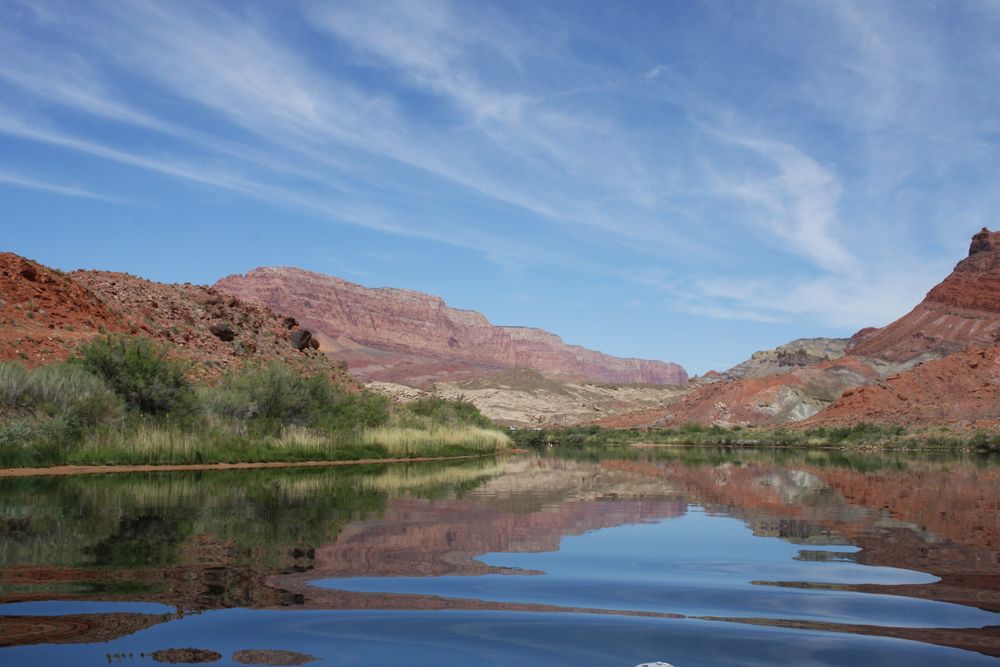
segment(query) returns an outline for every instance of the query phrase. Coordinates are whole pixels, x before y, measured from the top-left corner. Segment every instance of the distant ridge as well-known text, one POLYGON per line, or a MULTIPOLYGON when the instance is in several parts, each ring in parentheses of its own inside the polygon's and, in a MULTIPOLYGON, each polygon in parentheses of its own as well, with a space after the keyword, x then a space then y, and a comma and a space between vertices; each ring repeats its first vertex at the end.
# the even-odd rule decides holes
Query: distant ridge
POLYGON ((346 362, 351 372, 366 380, 383 380, 421 386, 440 381, 482 377, 507 368, 531 368, 552 379, 610 383, 683 384, 688 375, 678 364, 660 361, 615 357, 564 342, 559 336, 537 328, 494 326, 479 312, 449 307, 440 297, 398 288, 368 288, 339 278, 294 268, 262 267, 243 275, 230 275, 215 283, 216 289, 292 316, 319 335, 323 350, 346 362))

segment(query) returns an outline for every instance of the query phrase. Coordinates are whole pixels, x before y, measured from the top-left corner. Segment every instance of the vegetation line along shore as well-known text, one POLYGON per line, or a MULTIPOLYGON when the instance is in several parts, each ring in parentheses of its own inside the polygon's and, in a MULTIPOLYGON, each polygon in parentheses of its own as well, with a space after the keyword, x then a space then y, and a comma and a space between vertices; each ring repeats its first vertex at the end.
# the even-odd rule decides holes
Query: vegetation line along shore
POLYGON ((511 433, 516 446, 537 448, 556 445, 564 447, 583 447, 597 445, 641 445, 813 448, 846 448, 946 450, 966 450, 1000 452, 1000 435, 986 432, 952 432, 946 427, 926 429, 909 429, 901 425, 881 425, 862 422, 850 426, 806 428, 726 427, 716 425, 708 426, 692 423, 675 428, 653 429, 608 429, 597 426, 582 426, 551 429, 521 430, 511 433))
MULTIPOLYGON (((353 466, 464 461, 493 456, 489 454, 468 454, 470 455, 348 460, 324 460, 289 462, 278 461, 198 464, 105 465, 61 465, 33 468, 0 468, 0 478, 11 477, 54 476, 122 473, 169 472, 188 472, 267 469, 276 468, 317 468, 339 466, 353 466)), ((526 450, 510 449, 501 453, 508 454, 522 453, 526 450)))
POLYGON ((403 405, 393 405, 385 396, 336 384, 323 374, 302 375, 279 363, 246 367, 225 376, 215 385, 190 382, 190 365, 145 338, 110 336, 82 345, 77 358, 31 370, 15 362, 0 363, 0 467, 38 467, 58 465, 141 465, 327 461, 460 456, 492 453, 512 446, 509 437, 468 402, 429 398, 403 405))

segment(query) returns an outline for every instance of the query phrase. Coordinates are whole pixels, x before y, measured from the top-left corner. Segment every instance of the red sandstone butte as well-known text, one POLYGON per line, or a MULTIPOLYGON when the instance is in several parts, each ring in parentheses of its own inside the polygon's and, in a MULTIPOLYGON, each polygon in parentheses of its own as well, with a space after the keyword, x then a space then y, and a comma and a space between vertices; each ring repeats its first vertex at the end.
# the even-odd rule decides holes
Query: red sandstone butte
POLYGON ((930 358, 943 356, 972 346, 983 347, 996 345, 1000 340, 1000 232, 991 232, 984 228, 973 236, 968 257, 959 262, 951 274, 927 294, 923 301, 905 316, 881 329, 860 331, 855 337, 856 344, 849 350, 851 354, 884 359, 898 362, 912 360, 924 355, 930 358))
POLYGON ((716 382, 696 388, 658 416, 648 411, 609 419, 603 424, 616 427, 684 424, 688 422, 753 425, 778 425, 797 421, 807 426, 855 424, 862 421, 892 424, 947 425, 993 429, 1000 426, 1000 233, 983 229, 973 236, 968 257, 959 262, 951 274, 929 292, 923 301, 905 316, 881 329, 866 328, 855 334, 845 356, 802 367, 780 375, 716 382), (886 369, 900 371, 885 377, 886 369))
POLYGON ((409 290, 386 288, 369 288, 334 277, 293 268, 258 268, 244 275, 231 275, 217 282, 215 288, 247 301, 264 305, 291 316, 319 335, 323 350, 346 362, 353 373, 366 380, 383 380, 415 384, 488 375, 505 368, 526 367, 558 379, 615 383, 681 384, 687 381, 687 373, 677 364, 651 360, 619 358, 565 343, 557 335, 535 328, 493 326, 485 316, 474 311, 451 308, 439 297, 409 290))

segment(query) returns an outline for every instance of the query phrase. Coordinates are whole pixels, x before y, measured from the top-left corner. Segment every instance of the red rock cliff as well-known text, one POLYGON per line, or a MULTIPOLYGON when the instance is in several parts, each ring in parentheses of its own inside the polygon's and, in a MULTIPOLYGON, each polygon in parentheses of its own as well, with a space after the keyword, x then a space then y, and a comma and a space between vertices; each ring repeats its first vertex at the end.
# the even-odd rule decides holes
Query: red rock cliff
POLYGON ((624 359, 564 343, 558 336, 538 329, 494 326, 479 312, 450 308, 439 297, 402 289, 368 288, 330 276, 291 268, 260 268, 243 275, 228 276, 216 283, 216 288, 246 300, 271 307, 298 320, 311 329, 326 336, 323 349, 347 361, 353 371, 366 378, 420 383, 454 377, 469 377, 512 367, 529 367, 551 377, 617 383, 683 384, 688 374, 678 364, 638 359, 624 359))
POLYGON ((851 350, 852 354, 887 359, 893 361, 907 361, 922 356, 939 357, 973 346, 991 346, 1000 342, 1000 232, 991 232, 985 228, 973 236, 968 257, 959 262, 951 274, 929 292, 923 301, 904 317, 881 329, 860 332, 856 337, 857 343, 851 350))

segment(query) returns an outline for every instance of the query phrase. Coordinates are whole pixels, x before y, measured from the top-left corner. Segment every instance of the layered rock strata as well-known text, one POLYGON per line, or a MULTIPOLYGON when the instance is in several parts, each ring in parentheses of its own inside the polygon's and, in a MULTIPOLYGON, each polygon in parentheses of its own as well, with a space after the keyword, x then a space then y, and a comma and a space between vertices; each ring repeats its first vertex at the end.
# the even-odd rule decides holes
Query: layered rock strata
POLYGON ((221 291, 293 316, 320 335, 324 350, 347 362, 353 373, 366 380, 381 380, 415 385, 480 377, 507 368, 522 367, 534 369, 549 377, 612 383, 683 384, 688 378, 683 368, 673 363, 630 358, 619 358, 563 342, 560 337, 536 328, 494 326, 479 312, 451 308, 439 297, 408 290, 384 288, 368 288, 330 276, 291 268, 258 268, 244 275, 226 276, 214 286, 221 291))
POLYGON ((925 299, 905 316, 881 329, 864 330, 855 336, 856 341, 850 350, 853 354, 895 361, 941 357, 971 346, 991 346, 1000 343, 1000 232, 991 232, 985 228, 973 236, 968 256, 957 264, 952 273, 926 295, 925 299))

